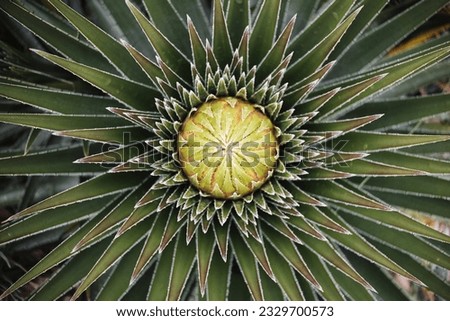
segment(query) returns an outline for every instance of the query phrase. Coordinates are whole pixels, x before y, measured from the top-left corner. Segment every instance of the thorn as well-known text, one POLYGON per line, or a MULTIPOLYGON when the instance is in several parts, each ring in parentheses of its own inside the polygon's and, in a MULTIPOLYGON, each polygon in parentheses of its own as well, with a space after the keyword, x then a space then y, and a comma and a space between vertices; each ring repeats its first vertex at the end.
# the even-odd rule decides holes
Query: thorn
POLYGON ((128 7, 129 7, 133 6, 131 2, 129 0, 125 0, 126 3, 128 7))
POLYGON ((303 245, 304 243, 294 234, 292 234, 292 236, 290 238, 292 241, 298 244, 303 245))
POLYGON ((131 226, 127 226, 127 221, 125 221, 118 230, 115 236, 114 235, 114 240, 120 237, 121 236, 137 224, 137 223, 132 224, 131 226))
POLYGON ((64 131, 54 131, 56 132, 52 132, 52 135, 60 137, 64 137, 65 135, 64 136, 64 131))
POLYGON ((323 288, 322 287, 319 283, 314 277, 312 274, 311 275, 313 279, 313 280, 308 279, 310 278, 306 278, 308 282, 309 282, 316 288, 321 292, 323 292, 323 288))
POLYGON ((38 54, 43 51, 41 51, 41 50, 33 48, 29 48, 30 51, 34 53, 38 54))
POLYGON ((317 201, 317 203, 315 205, 319 207, 326 207, 328 206, 324 203, 320 201, 317 201))
POLYGON ((10 217, 3 221, 1 224, 5 224, 10 223, 16 219, 15 216, 17 215, 14 215, 10 217))
POLYGON ((74 254, 74 253, 78 252, 85 243, 85 241, 84 243, 82 239, 76 246, 75 244, 75 247, 71 250, 70 254, 74 254))
POLYGON ((120 38, 119 40, 123 46, 127 47, 125 48, 130 48, 131 46, 124 38, 120 38))
POLYGON ((0 301, 3 301, 6 297, 12 293, 11 291, 7 290, 2 294, 0 296, 0 301))
POLYGON ((186 19, 188 26, 188 27, 192 27, 193 26, 193 22, 189 15, 190 14, 186 14, 186 19))
POLYGON ((206 285, 205 283, 201 283, 200 286, 200 290, 202 298, 205 294, 206 290, 206 285))
POLYGON ((130 279, 129 286, 129 287, 133 285, 133 283, 137 280, 138 276, 137 273, 136 275, 134 271, 130 279))

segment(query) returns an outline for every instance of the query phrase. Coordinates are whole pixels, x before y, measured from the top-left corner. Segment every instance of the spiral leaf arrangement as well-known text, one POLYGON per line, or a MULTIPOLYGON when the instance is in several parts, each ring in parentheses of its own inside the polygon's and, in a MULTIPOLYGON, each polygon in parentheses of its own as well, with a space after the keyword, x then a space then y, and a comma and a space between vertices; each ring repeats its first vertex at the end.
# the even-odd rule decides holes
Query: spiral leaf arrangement
MULTIPOLYGON (((450 48, 444 36, 391 58, 384 54, 445 5, 447 1, 418 1, 408 9, 382 21, 380 17, 388 0, 281 1, 213 0, 211 6, 199 0, 94 1, 77 11, 59 0, 47 0, 47 7, 32 1, 1 1, 0 8, 15 26, 18 21, 44 43, 30 55, 41 75, 35 82, 15 73, 1 76, 0 95, 31 107, 20 106, 25 112, 2 112, 0 122, 33 128, 24 150, 0 155, 0 174, 80 177, 76 184, 19 211, 4 223, 0 232, 0 242, 8 247, 39 235, 64 231, 62 242, 3 293, 3 298, 52 268, 53 276, 30 296, 36 300, 58 299, 69 291, 75 300, 87 291, 97 300, 135 299, 166 300, 205 298, 209 300, 246 299, 265 300, 360 299, 403 299, 406 295, 395 286, 393 271, 449 300, 450 288, 425 261, 444 269, 450 268, 446 244, 450 237, 406 215, 407 209, 448 218, 449 198, 449 163, 440 158, 448 149, 449 134, 430 134, 421 120, 449 111, 447 94, 411 99, 404 95, 414 88, 415 74, 447 68, 450 48), (53 133, 59 143, 43 146, 35 140, 41 130, 53 133), (80 12, 87 11, 96 18, 94 23, 80 12), (68 72, 64 73, 43 61, 38 56, 68 72)), ((2 45, 7 62, 19 59, 2 45)), ((20 61, 25 71, 33 70, 20 61)))

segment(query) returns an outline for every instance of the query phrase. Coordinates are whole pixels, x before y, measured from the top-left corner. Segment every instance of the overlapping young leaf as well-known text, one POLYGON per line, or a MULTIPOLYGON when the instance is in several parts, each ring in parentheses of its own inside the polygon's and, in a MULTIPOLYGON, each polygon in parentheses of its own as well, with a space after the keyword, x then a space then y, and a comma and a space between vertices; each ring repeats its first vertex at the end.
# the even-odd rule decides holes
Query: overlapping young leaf
POLYGON ((33 294, 31 299, 56 299, 73 289, 73 300, 90 288, 98 299, 127 299, 172 300, 199 297, 215 300, 242 298, 259 300, 278 299, 390 299, 402 297, 387 271, 395 272, 429 288, 445 299, 450 298, 450 286, 421 264, 423 260, 448 270, 449 255, 445 245, 449 237, 405 215, 404 208, 448 218, 449 199, 448 162, 439 159, 440 153, 448 150, 448 134, 414 134, 408 129, 421 119, 450 111, 446 95, 406 100, 400 92, 397 98, 380 98, 380 94, 430 67, 437 66, 450 54, 450 45, 439 39, 433 47, 385 61, 382 55, 448 2, 440 0, 429 6, 424 0, 367 32, 365 27, 375 20, 386 2, 336 0, 312 7, 305 2, 263 0, 255 9, 249 1, 212 1, 211 8, 200 1, 162 0, 124 1, 102 0, 86 6, 91 14, 98 17, 97 25, 59 0, 49 0, 51 10, 33 2, 10 0, 1 2, 0 9, 49 45, 32 52, 87 82, 86 87, 72 90, 38 82, 25 83, 18 77, 1 77, 0 96, 33 106, 32 111, 0 114, 1 122, 43 130, 81 141, 77 146, 65 146, 1 155, 1 175, 79 175, 90 179, 17 212, 0 229, 0 244, 9 244, 26 237, 67 225, 74 232, 7 290, 3 298, 52 268, 59 267, 53 277, 33 294), (191 185, 180 164, 176 141, 183 123, 201 104, 223 97, 235 97, 255 105, 275 124, 280 153, 272 177, 258 190, 238 200, 215 199, 191 185), (377 43, 370 49, 366 43, 377 43))

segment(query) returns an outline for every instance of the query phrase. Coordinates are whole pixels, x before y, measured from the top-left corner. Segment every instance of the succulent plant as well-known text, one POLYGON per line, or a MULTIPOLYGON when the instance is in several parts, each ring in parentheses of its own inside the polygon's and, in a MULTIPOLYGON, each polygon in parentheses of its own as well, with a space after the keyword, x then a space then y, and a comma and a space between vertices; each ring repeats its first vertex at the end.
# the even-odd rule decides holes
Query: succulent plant
MULTIPOLYGON (((426 42, 394 56, 385 54, 447 4, 448 0, 414 1, 407 9, 387 16, 383 10, 389 1, 361 0, 299 1, 195 0, 87 1, 72 7, 59 0, 35 1, 8 0, 0 2, 0 9, 35 34, 27 37, 36 44, 25 61, 7 64, 0 86, 1 96, 27 105, 0 114, 0 122, 32 128, 25 150, 5 151, 0 159, 0 175, 75 177, 76 184, 23 209, 4 222, 0 234, 4 248, 33 237, 59 232, 59 244, 3 293, 3 298, 49 270, 53 275, 30 296, 36 300, 54 300, 71 291, 72 298, 108 300, 126 299, 171 300, 183 299, 328 300, 407 300, 395 281, 394 274, 403 276, 449 300, 450 287, 435 269, 450 269, 449 246, 450 237, 410 217, 410 211, 448 219, 450 163, 443 159, 450 137, 444 126, 430 129, 423 120, 449 111, 449 95, 442 94, 413 99, 407 93, 448 74, 448 35, 426 42), (60 138, 37 146, 35 140, 42 129, 60 138)), ((22 30, 10 20, 13 38, 22 30)), ((12 49, 3 43, 4 56, 11 57, 12 49)))

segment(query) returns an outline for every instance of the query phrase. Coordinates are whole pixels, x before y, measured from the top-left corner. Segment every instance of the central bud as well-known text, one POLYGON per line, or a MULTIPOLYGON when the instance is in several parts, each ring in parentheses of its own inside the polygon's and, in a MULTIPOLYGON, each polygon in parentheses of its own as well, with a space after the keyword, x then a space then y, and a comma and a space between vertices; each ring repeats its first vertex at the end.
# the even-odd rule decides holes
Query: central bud
POLYGON ((235 98, 227 97, 204 103, 186 119, 178 136, 178 145, 179 159, 185 175, 194 186, 208 196, 220 199, 239 199, 260 188, 270 177, 275 169, 278 157, 278 145, 275 133, 275 128, 270 119, 252 104, 235 98))

